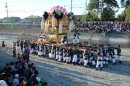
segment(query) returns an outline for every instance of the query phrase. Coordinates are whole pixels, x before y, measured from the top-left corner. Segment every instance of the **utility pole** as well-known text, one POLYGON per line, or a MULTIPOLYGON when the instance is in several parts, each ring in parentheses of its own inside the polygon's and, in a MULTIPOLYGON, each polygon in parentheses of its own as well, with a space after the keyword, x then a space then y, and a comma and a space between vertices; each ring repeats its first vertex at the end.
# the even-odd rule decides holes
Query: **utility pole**
POLYGON ((86 12, 87 10, 87 0, 86 0, 85 9, 86 12))
POLYGON ((104 0, 98 0, 98 18, 101 19, 102 7, 102 1, 104 0))
POLYGON ((8 4, 6 3, 5 8, 6 8, 7 18, 8 16, 8 4))
POLYGON ((72 12, 72 0, 71 1, 71 14, 72 12))
POLYGON ((87 0, 86 0, 85 9, 85 16, 87 22, 87 0))

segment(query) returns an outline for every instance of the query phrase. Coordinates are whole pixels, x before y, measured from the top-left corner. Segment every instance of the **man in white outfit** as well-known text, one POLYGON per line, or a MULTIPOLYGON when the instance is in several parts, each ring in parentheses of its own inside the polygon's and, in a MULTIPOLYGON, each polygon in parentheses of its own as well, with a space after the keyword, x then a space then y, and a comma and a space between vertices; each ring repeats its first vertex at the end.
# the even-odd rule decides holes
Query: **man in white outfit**
POLYGON ((71 51, 70 46, 68 51, 67 49, 67 55, 66 62, 69 63, 71 62, 71 51))
POLYGON ((96 70, 100 67, 98 66, 102 67, 99 69, 102 70, 103 64, 102 59, 103 61, 102 55, 99 54, 97 58, 96 70))
POLYGON ((60 59, 59 58, 59 48, 56 48, 56 60, 60 59))
POLYGON ((62 61, 63 55, 63 51, 61 47, 59 51, 58 61, 62 61))
POLYGON ((66 62, 67 54, 66 56, 67 53, 65 49, 63 49, 63 62, 66 62))
POLYGON ((77 51, 75 50, 74 50, 73 55, 73 59, 72 60, 73 64, 76 64, 78 59, 77 55, 77 51))
POLYGON ((85 68, 86 67, 88 63, 88 54, 85 50, 84 52, 83 56, 84 64, 85 68))
POLYGON ((114 55, 112 57, 112 61, 113 65, 116 65, 116 59, 114 55))
POLYGON ((19 59, 20 58, 20 54, 21 50, 19 45, 17 45, 16 48, 16 55, 19 59))
POLYGON ((121 48, 119 44, 117 50, 118 59, 119 63, 122 63, 122 59, 121 52, 121 48))
POLYGON ((122 57, 121 53, 119 53, 118 58, 119 63, 122 63, 122 57))

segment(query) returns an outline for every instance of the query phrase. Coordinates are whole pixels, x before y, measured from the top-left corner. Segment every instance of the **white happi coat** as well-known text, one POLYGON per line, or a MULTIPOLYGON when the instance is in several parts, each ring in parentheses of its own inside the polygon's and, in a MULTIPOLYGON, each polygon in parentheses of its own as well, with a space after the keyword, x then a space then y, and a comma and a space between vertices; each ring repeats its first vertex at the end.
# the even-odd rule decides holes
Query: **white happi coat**
POLYGON ((103 63, 102 60, 103 60, 101 56, 97 58, 97 61, 96 68, 100 67, 99 66, 99 64, 102 68, 103 67, 103 63), (100 62, 100 60, 101 60, 101 61, 100 62))

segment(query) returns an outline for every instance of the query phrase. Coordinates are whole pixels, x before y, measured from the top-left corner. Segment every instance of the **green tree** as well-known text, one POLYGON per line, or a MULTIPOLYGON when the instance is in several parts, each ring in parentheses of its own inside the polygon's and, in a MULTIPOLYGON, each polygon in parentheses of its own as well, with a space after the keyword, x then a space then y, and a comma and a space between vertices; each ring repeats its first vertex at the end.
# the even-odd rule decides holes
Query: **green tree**
POLYGON ((89 11, 86 16, 86 19, 87 21, 96 20, 98 19, 97 12, 94 10, 90 11, 89 11))
POLYGON ((117 20, 121 21, 125 21, 126 15, 125 11, 122 12, 122 13, 117 16, 117 20))
MULTIPOLYGON (((110 19, 114 18, 116 10, 114 9, 119 8, 119 6, 117 2, 117 0, 103 0, 102 7, 103 5, 102 9, 103 8, 102 16, 102 20, 107 19, 108 20, 112 20, 110 19), (106 12, 105 13, 105 11, 106 11, 106 12), (108 13, 109 12, 111 13, 108 13), (106 15, 107 15, 107 16, 106 17, 106 15)), ((98 12, 98 3, 99 5, 98 0, 90 0, 90 2, 88 6, 88 10, 93 11, 91 10, 96 10, 94 11, 98 12)))
POLYGON ((119 8, 119 6, 117 2, 117 0, 103 0, 104 7, 106 4, 106 7, 113 8, 119 8))
POLYGON ((121 0, 121 1, 124 5, 125 9, 125 15, 126 13, 125 20, 130 21, 130 0, 127 0, 125 3, 125 0, 121 0))
POLYGON ((88 10, 98 10, 98 0, 90 0, 90 3, 88 5, 88 10))
MULTIPOLYGON (((102 0, 103 2, 103 6, 102 4, 103 8, 107 7, 112 8, 119 8, 119 6, 117 2, 117 0, 102 0)), ((88 10, 96 10, 94 9, 98 10, 98 3, 99 5, 98 0, 90 0, 90 2, 88 6, 88 10)))
POLYGON ((84 14, 81 18, 82 19, 79 21, 84 22, 86 21, 86 16, 84 14))
POLYGON ((8 23, 16 23, 22 20, 20 19, 22 18, 16 17, 6 17, 2 19, 3 22, 8 23))
POLYGON ((80 23, 81 18, 77 17, 76 16, 75 21, 79 21, 80 23))
POLYGON ((130 0, 121 0, 121 5, 124 5, 122 6, 126 8, 130 7, 130 0))
POLYGON ((104 7, 101 17, 103 18, 100 18, 104 21, 107 21, 105 20, 109 21, 113 21, 115 18, 115 10, 114 12, 111 8, 107 7, 105 9, 104 7))
POLYGON ((126 8, 125 11, 126 15, 125 20, 130 21, 130 8, 126 8))

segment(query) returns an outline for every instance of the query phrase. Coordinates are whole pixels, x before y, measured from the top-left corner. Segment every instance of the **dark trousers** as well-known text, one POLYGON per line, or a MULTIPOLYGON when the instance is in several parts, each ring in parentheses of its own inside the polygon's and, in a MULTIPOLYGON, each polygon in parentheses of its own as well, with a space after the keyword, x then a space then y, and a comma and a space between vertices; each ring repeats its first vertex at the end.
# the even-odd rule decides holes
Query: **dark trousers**
POLYGON ((16 51, 13 51, 13 57, 16 57, 16 51))

